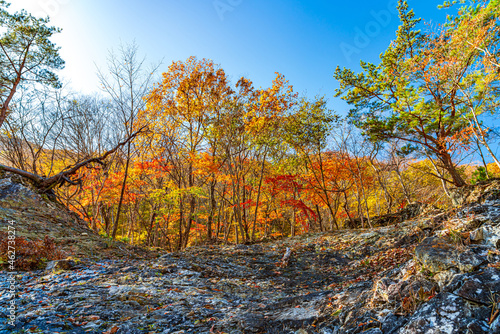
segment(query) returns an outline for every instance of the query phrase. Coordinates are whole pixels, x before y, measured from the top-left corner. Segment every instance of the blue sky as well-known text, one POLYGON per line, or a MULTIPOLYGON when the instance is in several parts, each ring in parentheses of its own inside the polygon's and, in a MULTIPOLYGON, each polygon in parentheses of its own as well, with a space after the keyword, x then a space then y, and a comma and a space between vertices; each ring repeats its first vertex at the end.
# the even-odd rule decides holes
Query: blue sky
MULTIPOLYGON (((343 114, 349 109, 343 102, 333 98, 334 91, 337 86, 333 73, 337 65, 358 69, 359 60, 377 62, 379 54, 384 51, 394 36, 399 22, 395 9, 397 0, 370 1, 272 0, 144 0, 13 0, 12 9, 17 10, 23 8, 36 15, 50 15, 52 24, 64 30, 53 39, 61 48, 61 54, 66 63, 66 68, 62 73, 75 90, 86 93, 98 91, 98 81, 96 75, 96 66, 105 68, 107 54, 110 49, 135 40, 142 54, 151 62, 163 61, 160 71, 165 71, 172 61, 184 60, 193 55, 199 58, 209 58, 220 64, 234 82, 241 76, 247 76, 257 87, 269 85, 277 72, 283 73, 298 92, 309 96, 324 95, 329 99, 330 106, 343 114)), ((409 0, 410 6, 415 9, 416 15, 430 22, 443 23, 447 12, 436 8, 441 1, 423 0, 409 0)))

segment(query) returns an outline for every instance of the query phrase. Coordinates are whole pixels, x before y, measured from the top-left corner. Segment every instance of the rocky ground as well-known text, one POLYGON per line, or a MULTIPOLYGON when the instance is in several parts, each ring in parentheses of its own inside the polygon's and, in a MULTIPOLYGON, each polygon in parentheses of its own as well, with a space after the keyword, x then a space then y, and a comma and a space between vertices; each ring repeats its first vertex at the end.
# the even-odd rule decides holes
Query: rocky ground
MULTIPOLYGON (((500 180, 479 187, 463 189, 457 196, 460 207, 450 212, 429 211, 418 217, 399 224, 368 230, 359 229, 307 235, 271 243, 190 248, 184 253, 149 254, 132 259, 113 256, 113 260, 89 256, 49 263, 45 270, 17 273, 13 276, 7 271, 0 272, 0 333, 197 333, 500 333, 500 250, 500 180), (16 299, 16 319, 13 327, 8 324, 10 276, 19 290, 16 299), (288 249, 291 255, 286 262, 282 260, 288 249)), ((26 218, 13 209, 7 218, 20 220, 26 218)), ((0 205, 2 200, 2 187, 0 182, 0 205)))

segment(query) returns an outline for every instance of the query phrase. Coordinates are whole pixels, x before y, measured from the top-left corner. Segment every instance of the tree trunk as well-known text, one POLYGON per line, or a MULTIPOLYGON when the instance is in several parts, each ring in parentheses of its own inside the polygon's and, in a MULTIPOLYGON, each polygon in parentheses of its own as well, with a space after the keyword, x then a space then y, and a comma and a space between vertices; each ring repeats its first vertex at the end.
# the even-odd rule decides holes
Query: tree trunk
POLYGON ((402 177, 401 173, 399 169, 399 163, 396 167, 395 171, 398 177, 398 179, 402 187, 404 195, 408 203, 412 202, 411 201, 411 199, 409 193, 402 177))
POLYGON ((349 220, 351 224, 352 227, 353 225, 353 220, 349 212, 349 205, 347 195, 345 191, 343 193, 345 202, 344 203, 344 209, 349 220))
MULTIPOLYGON (((482 160, 483 165, 485 169, 486 174, 486 178, 489 179, 488 167, 484 156, 480 146, 480 142, 478 138, 476 136, 476 144, 482 160)), ((499 167, 500 169, 500 166, 499 167)))
POLYGON ((377 179, 379 183, 383 190, 385 199, 387 204, 387 214, 390 214, 392 211, 392 204, 393 200, 382 177, 382 173, 381 172, 375 165, 374 161, 372 161, 372 167, 376 173, 377 179))
POLYGON ((479 141, 484 145, 488 152, 495 162, 498 167, 500 168, 500 162, 488 144, 485 137, 485 131, 482 130, 481 125, 477 118, 477 115, 474 108, 470 108, 472 112, 473 115, 474 125, 472 128, 474 129, 474 133, 478 141, 479 141))
POLYGON ((360 175, 360 181, 362 192, 363 200, 364 200, 367 213, 367 221, 370 228, 373 228, 373 224, 372 226, 369 210, 369 208, 365 191, 364 186, 364 184, 362 180, 362 178, 360 175))
POLYGON ((320 212, 318 204, 315 205, 315 206, 318 218, 319 228, 320 228, 320 232, 324 232, 322 221, 322 217, 320 212))
POLYGON ((217 202, 215 196, 215 191, 216 181, 211 181, 210 184, 210 210, 209 215, 207 221, 207 236, 208 242, 211 242, 212 238, 212 228, 213 220, 217 206, 217 202))
POLYGON ((185 231, 184 233, 183 248, 186 248, 188 244, 190 232, 192 224, 192 222, 194 218, 194 214, 196 202, 194 195, 190 195, 190 210, 187 222, 185 231))
POLYGON ((148 234, 148 246, 152 246, 151 245, 154 241, 154 236, 153 229, 157 213, 157 207, 155 203, 154 205, 152 205, 149 222, 149 227, 147 232, 148 234))
POLYGON ((449 192, 448 188, 444 179, 444 175, 440 172, 438 168, 432 159, 429 156, 429 161, 430 161, 437 175, 441 177, 440 180, 444 191, 448 198, 451 198, 451 194, 449 192))
POLYGON ((256 205, 254 213, 254 218, 253 222, 251 240, 254 241, 255 239, 256 224, 257 220, 259 204, 261 192, 261 188, 262 184, 266 157, 267 153, 267 147, 266 149, 263 158, 261 166, 261 170, 260 175, 258 189, 256 203, 256 205))
POLYGON ((179 195, 179 231, 178 238, 179 238, 176 251, 177 250, 178 251, 182 249, 183 241, 183 231, 184 219, 183 196, 181 195, 179 195))
POLYGON ((116 214, 116 216, 113 228, 112 237, 113 241, 116 237, 116 235, 118 227, 120 214, 121 209, 123 201, 125 189, 128 176, 128 172, 130 160, 131 143, 129 142, 127 145, 127 149, 126 164, 121 189, 120 197, 116 214))
POLYGON ((446 152, 442 152, 440 156, 440 160, 443 162, 443 166, 450 174, 452 178, 453 182, 453 184, 457 187, 462 187, 466 185, 466 183, 458 172, 452 160, 450 155, 446 152))

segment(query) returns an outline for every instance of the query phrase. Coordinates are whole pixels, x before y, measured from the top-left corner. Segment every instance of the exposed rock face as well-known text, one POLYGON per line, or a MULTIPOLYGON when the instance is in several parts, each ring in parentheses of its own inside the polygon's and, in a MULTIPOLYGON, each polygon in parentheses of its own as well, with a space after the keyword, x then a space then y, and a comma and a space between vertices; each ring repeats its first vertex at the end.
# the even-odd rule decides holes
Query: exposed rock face
POLYGON ((499 282, 500 278, 500 271, 495 268, 485 268, 485 269, 469 274, 460 275, 455 278, 453 282, 446 287, 445 290, 450 290, 456 295, 461 297, 469 301, 486 306, 491 305, 493 301, 491 300, 496 294, 500 293, 500 286, 499 282))
MULTIPOLYGON (((417 202, 409 204, 403 209, 398 212, 390 214, 383 215, 371 218, 371 224, 376 227, 391 225, 400 223, 406 220, 416 217, 421 214, 426 207, 424 204, 417 202)), ((368 222, 367 218, 364 218, 363 221, 359 218, 353 219, 348 219, 343 222, 343 226, 346 228, 359 228, 368 226, 368 222)))
MULTIPOLYGON (((183 253, 174 253, 148 260, 84 260, 79 264, 62 262, 50 264, 49 270, 18 274, 15 279, 24 288, 18 295, 16 327, 8 327, 2 319, 7 317, 9 301, 5 294, 0 294, 0 333, 29 330, 45 333, 63 332, 74 333, 224 333, 367 334, 500 333, 500 251, 496 248, 500 235, 500 196, 495 187, 500 188, 500 181, 464 191, 462 205, 454 211, 417 217, 394 226, 379 227, 372 230, 343 230, 332 233, 312 234, 267 244, 192 248, 183 253), (287 248, 292 251, 287 265, 283 266, 281 260, 287 248)), ((12 187, 29 202, 31 192, 19 186, 0 182, 0 191, 12 187)), ((27 215, 11 209, 9 219, 23 219, 27 215)), ((2 290, 8 285, 6 272, 1 272, 0 279, 2 290)), ((0 202, 9 197, 11 190, 5 190, 0 197, 0 202)), ((43 218, 42 208, 30 212, 43 218)), ((32 200, 39 200, 35 192, 32 200)))
POLYGON ((70 270, 75 267, 76 263, 75 261, 68 259, 64 260, 56 260, 48 262, 46 266, 46 272, 50 273, 52 272, 56 273, 58 272, 70 270))
POLYGON ((457 188, 451 190, 452 200, 456 206, 461 206, 472 203, 483 204, 493 204, 497 203, 500 198, 500 179, 492 179, 488 181, 479 182, 476 186, 468 186, 457 188))
MULTIPOLYGON (((462 272, 469 272, 478 268, 483 263, 487 260, 485 256, 477 255, 473 250, 469 248, 461 250, 455 247, 448 241, 434 237, 427 238, 415 248, 415 257, 424 267, 434 274, 449 270, 453 268, 461 271, 462 272)), ((481 250, 478 251, 480 254, 481 250)))
MULTIPOLYGON (((476 320, 471 320, 468 316, 471 312, 470 308, 468 307, 463 299, 451 293, 441 293, 417 310, 408 320, 405 326, 403 326, 397 333, 404 334, 441 333, 466 333, 469 327, 476 324, 476 320)), ((479 323, 479 328, 481 328, 481 323, 479 323)))

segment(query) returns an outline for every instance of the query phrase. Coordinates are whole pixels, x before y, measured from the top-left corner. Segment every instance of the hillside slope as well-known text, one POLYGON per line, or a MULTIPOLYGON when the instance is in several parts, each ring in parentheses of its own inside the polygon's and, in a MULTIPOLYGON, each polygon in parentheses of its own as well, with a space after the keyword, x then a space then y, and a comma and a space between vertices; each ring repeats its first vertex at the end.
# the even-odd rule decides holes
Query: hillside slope
POLYGON ((142 257, 150 255, 142 249, 121 243, 113 243, 97 235, 88 228, 86 223, 75 214, 60 204, 39 193, 27 180, 17 175, 0 171, 0 232, 7 232, 10 226, 15 229, 16 236, 34 240, 42 239, 47 236, 55 240, 59 249, 70 255, 82 258, 104 258, 125 256, 130 257, 142 257))

